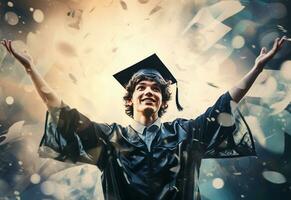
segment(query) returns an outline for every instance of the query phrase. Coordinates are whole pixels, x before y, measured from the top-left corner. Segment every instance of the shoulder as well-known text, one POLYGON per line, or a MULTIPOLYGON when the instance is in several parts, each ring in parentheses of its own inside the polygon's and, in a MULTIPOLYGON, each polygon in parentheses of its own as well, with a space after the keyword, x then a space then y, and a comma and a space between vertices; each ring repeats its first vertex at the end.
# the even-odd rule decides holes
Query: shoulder
POLYGON ((194 121, 193 119, 177 118, 175 120, 168 122, 163 122, 162 125, 167 129, 178 130, 182 128, 184 131, 188 132, 192 132, 194 121))

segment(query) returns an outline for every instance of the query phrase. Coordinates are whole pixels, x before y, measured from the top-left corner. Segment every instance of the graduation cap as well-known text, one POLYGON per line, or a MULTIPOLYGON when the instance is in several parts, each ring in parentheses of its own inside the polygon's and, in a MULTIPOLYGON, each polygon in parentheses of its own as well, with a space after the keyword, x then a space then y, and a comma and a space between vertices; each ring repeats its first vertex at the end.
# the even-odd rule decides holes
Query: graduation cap
POLYGON ((176 106, 179 111, 183 110, 182 106, 179 104, 178 95, 178 86, 177 81, 170 71, 168 69, 159 58, 156 54, 154 54, 150 56, 131 66, 113 75, 116 80, 125 88, 128 83, 133 76, 140 76, 142 75, 161 79, 165 81, 171 81, 171 84, 176 84, 176 106))

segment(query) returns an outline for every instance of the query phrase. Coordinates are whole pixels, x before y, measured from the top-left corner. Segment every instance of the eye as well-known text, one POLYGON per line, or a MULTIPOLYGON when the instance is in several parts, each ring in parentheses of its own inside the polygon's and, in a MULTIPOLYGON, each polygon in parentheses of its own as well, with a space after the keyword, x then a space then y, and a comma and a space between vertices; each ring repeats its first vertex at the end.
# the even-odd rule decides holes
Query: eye
POLYGON ((145 87, 141 85, 137 86, 138 87, 135 89, 140 91, 145 89, 145 87))
POLYGON ((156 92, 161 92, 160 88, 158 87, 153 87, 152 90, 156 92))

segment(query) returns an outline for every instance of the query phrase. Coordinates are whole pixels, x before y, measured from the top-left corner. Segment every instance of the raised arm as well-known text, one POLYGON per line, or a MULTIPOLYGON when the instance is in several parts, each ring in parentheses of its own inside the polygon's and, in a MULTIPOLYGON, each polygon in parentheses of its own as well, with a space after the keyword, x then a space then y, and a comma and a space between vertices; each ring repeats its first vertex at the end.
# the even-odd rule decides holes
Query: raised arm
POLYGON ((48 84, 39 73, 34 66, 32 58, 28 55, 27 54, 25 55, 15 50, 12 45, 12 41, 8 40, 2 40, 1 43, 11 55, 13 55, 24 67, 28 75, 30 76, 33 83, 37 91, 41 98, 48 108, 49 109, 53 108, 54 107, 59 107, 61 104, 61 100, 54 91, 50 88, 48 84))
POLYGON ((280 39, 281 38, 277 38, 274 42, 273 46, 271 50, 267 52, 266 48, 264 46, 261 50, 260 55, 256 58, 255 63, 253 67, 233 88, 229 90, 229 92, 233 100, 238 103, 244 96, 248 91, 256 79, 262 71, 267 62, 272 59, 275 54, 279 51, 283 44, 286 39, 286 37, 285 36, 280 39))

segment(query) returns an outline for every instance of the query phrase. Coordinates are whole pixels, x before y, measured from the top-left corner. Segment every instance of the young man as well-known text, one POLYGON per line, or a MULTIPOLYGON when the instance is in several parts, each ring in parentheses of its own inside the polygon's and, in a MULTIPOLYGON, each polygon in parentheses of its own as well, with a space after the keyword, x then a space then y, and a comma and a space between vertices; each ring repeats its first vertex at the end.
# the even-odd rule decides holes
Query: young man
MULTIPOLYGON (((22 56, 13 49, 10 41, 3 40, 2 44, 21 62, 32 79, 38 92, 48 107, 44 136, 41 142, 39 152, 41 156, 53 158, 62 161, 84 162, 96 165, 102 172, 102 184, 105 199, 173 199, 185 199, 189 200, 200 199, 199 189, 197 184, 200 166, 202 158, 219 158, 255 155, 254 146, 250 132, 245 122, 237 110, 232 113, 231 101, 239 102, 249 89, 262 70, 266 62, 270 60, 281 47, 285 39, 284 37, 275 41, 272 49, 268 52, 263 48, 252 69, 236 86, 221 96, 212 107, 208 108, 205 113, 194 119, 176 119, 171 122, 161 123, 160 118, 165 112, 168 106, 167 102, 170 98, 169 85, 177 81, 155 54, 113 76, 126 88, 127 92, 124 97, 127 114, 133 118, 133 123, 126 127, 114 123, 110 125, 93 122, 76 110, 72 109, 61 101, 37 72, 34 67, 31 60, 22 56)), ((178 100, 176 91, 176 101, 178 109, 181 109, 178 100)))

